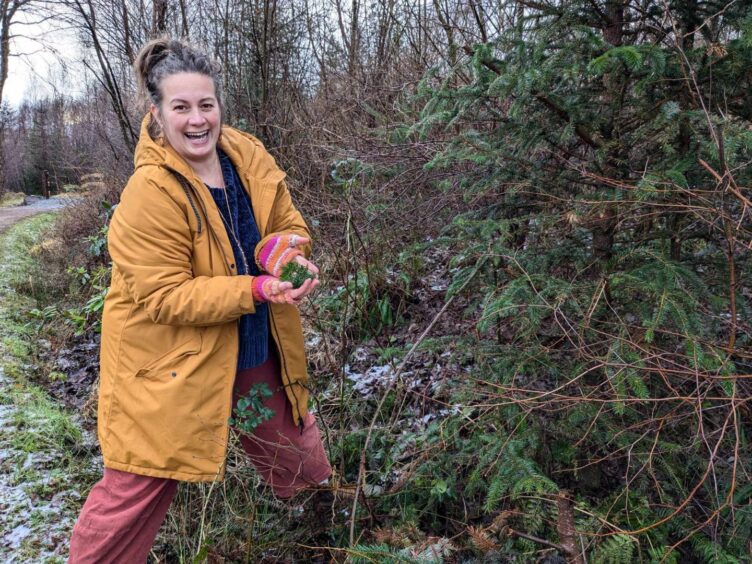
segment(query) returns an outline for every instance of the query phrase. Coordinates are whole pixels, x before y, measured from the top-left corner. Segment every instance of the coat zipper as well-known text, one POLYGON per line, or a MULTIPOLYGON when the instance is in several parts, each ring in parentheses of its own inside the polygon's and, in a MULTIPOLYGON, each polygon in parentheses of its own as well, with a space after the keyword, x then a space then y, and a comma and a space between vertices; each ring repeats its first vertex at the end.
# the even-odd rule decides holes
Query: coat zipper
MULTIPOLYGON (((232 269, 228 260, 224 252, 218 236, 209 219, 208 211, 204 203, 193 184, 189 181, 180 173, 174 169, 170 169, 177 178, 190 201, 192 200, 189 191, 193 191, 196 198, 199 202, 203 213, 206 219, 207 231, 214 240, 218 247, 226 267, 226 271, 232 275, 232 269)), ((230 428, 229 423, 224 426, 226 431, 225 438, 225 462, 229 443, 230 428)), ((233 386, 230 385, 229 410, 226 421, 231 417, 233 406, 233 386)), ((202 223, 197 210, 191 201, 192 207, 198 221, 199 227, 202 223)), ((211 250, 210 252, 210 261, 211 259, 211 250)), ((226 464, 223 461, 222 465, 226 464)))
POLYGON ((195 186, 180 173, 174 169, 170 169, 177 178, 183 189, 185 191, 198 222, 198 231, 200 234, 201 228, 201 219, 190 195, 189 191, 193 191, 196 198, 199 202, 202 211, 206 219, 207 230, 213 238, 220 250, 225 265, 228 272, 232 275, 232 270, 230 262, 222 249, 222 245, 216 232, 208 219, 208 212, 203 201, 197 192, 195 186))
MULTIPOLYGON (((203 213, 207 219, 206 223, 207 229, 217 243, 221 251, 222 249, 218 236, 208 219, 208 213, 204 204, 195 187, 182 174, 175 170, 171 169, 173 173, 177 177, 187 196, 194 212, 197 218, 200 233, 201 219, 189 193, 189 190, 194 192, 195 196, 199 202, 203 213)), ((286 361, 281 341, 272 310, 272 304, 270 304, 269 311, 269 316, 280 359, 281 368, 285 375, 287 382, 283 382, 284 387, 288 387, 291 385, 289 375, 286 366, 286 361)), ((297 396, 293 393, 291 394, 295 401, 295 408, 297 412, 298 426, 302 435, 304 428, 304 424, 302 416, 302 411, 299 406, 297 396)), ((230 267, 225 253, 221 252, 222 256, 228 271, 233 271, 230 267)))

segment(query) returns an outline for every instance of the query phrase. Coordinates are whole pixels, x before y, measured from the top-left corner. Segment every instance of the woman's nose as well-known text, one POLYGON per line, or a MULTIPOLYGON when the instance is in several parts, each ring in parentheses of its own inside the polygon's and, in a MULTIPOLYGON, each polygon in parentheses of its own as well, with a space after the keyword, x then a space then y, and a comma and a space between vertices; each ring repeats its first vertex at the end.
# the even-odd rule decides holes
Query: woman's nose
POLYGON ((205 118, 201 113, 199 108, 195 108, 197 109, 192 110, 189 117, 189 124, 194 125, 200 125, 205 122, 205 118))

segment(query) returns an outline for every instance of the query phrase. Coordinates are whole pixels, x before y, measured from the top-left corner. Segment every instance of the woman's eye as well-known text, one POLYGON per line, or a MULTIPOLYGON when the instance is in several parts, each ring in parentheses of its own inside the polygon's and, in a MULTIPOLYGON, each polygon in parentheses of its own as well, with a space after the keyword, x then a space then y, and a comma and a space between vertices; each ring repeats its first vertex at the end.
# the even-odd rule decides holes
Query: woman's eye
POLYGON ((175 111, 181 111, 185 110, 186 106, 182 105, 177 105, 173 107, 174 112, 175 111))
POLYGON ((206 103, 201 106, 205 109, 208 110, 213 109, 214 105, 210 103, 206 103))

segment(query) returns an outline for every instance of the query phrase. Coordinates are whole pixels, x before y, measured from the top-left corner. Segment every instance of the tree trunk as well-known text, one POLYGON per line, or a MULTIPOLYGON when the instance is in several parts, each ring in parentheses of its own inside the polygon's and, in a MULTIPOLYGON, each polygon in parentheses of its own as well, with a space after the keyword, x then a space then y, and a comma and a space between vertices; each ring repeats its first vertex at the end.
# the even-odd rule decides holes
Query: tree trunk
POLYGON ((89 34, 99 65, 98 73, 88 61, 84 63, 95 75, 102 84, 109 96, 122 133, 124 142, 130 151, 134 150, 138 138, 137 133, 130 121, 123 98, 118 79, 112 68, 99 38, 99 32, 95 9, 92 0, 88 0, 86 7, 79 0, 75 0, 71 5, 82 17, 84 30, 89 34))
POLYGON ((566 554, 566 559, 569 564, 585 564, 579 544, 577 530, 576 532, 572 500, 568 491, 562 490, 559 494, 557 503, 558 509, 557 532, 559 536, 559 541, 566 554))
MULTIPOLYGON (((597 217, 593 223, 592 233, 593 237, 593 253, 594 267, 599 271, 602 267, 604 262, 611 258, 613 251, 614 235, 618 220, 617 205, 612 198, 602 204, 602 209, 598 210, 597 217)), ((625 0, 610 0, 606 6, 606 22, 602 31, 605 41, 615 47, 621 46, 623 42, 624 12, 625 0)), ((606 88, 606 94, 604 98, 604 107, 611 109, 611 121, 607 125, 602 133, 607 142, 613 140, 614 135, 618 135, 618 129, 615 125, 619 118, 620 109, 614 105, 618 103, 621 77, 618 72, 605 74, 603 81, 606 88)), ((618 143, 610 142, 612 148, 608 150, 604 172, 607 177, 617 179, 623 176, 621 169, 623 147, 618 143)))
POLYGON ((29 0, 0 0, 0 97, 0 104, 3 100, 4 86, 8 76, 8 66, 10 54, 10 29, 14 18, 19 8, 29 3, 29 0))
POLYGON ((49 199, 50 195, 49 186, 49 173, 46 169, 42 171, 42 175, 41 190, 42 194, 45 199, 49 199))
POLYGON ((165 34, 166 30, 167 0, 154 0, 153 4, 152 21, 152 37, 157 37, 165 34))

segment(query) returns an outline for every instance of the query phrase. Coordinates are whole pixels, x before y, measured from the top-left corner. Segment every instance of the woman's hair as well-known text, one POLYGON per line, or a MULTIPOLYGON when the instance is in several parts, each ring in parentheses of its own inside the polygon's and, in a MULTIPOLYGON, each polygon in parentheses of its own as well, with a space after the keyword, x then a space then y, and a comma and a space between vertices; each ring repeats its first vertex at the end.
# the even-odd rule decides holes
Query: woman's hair
POLYGON ((168 76, 179 73, 197 73, 207 76, 212 79, 220 108, 222 108, 222 81, 220 65, 204 52, 182 40, 176 40, 163 37, 151 41, 142 47, 134 62, 134 70, 140 89, 148 98, 150 102, 159 108, 162 101, 161 81, 168 76))

